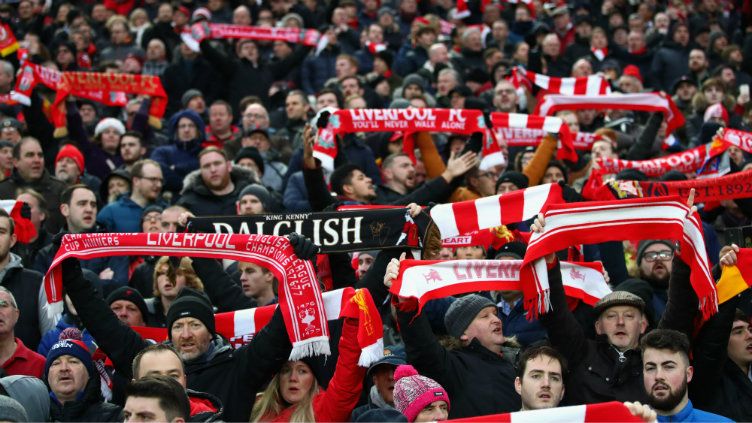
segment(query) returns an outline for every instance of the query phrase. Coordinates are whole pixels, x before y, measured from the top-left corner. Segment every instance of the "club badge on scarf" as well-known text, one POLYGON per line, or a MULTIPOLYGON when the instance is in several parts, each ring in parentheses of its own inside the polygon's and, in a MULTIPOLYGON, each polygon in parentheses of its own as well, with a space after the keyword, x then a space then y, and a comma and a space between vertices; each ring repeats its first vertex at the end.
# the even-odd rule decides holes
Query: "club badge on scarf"
POLYGON ((680 257, 691 269, 690 282, 699 299, 699 308, 705 320, 717 311, 717 295, 706 252, 701 222, 697 213, 690 214, 690 209, 676 197, 642 198, 605 202, 595 202, 560 204, 551 204, 545 213, 545 230, 540 233, 532 233, 522 268, 525 309, 533 316, 547 312, 551 308, 547 269, 544 256, 577 244, 594 244, 609 241, 654 239, 656 234, 661 234, 661 238, 680 241, 680 257))
POLYGON ((44 279, 45 290, 49 301, 58 311, 62 311, 62 261, 69 258, 90 259, 99 257, 141 255, 183 256, 246 261, 268 268, 279 281, 279 301, 288 334, 293 346, 289 360, 298 360, 303 357, 323 354, 329 355, 328 331, 322 298, 312 263, 297 258, 287 238, 267 235, 245 235, 174 233, 149 234, 141 233, 105 233, 101 234, 66 234, 63 238, 59 249, 44 279))

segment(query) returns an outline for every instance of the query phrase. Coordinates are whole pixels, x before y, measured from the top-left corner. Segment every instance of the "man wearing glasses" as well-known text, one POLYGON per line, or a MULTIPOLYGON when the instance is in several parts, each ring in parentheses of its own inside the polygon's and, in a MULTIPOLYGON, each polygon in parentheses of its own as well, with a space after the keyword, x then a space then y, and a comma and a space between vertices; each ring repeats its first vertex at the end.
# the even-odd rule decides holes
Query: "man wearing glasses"
POLYGON ((117 201, 109 204, 101 210, 97 217, 97 222, 104 226, 111 232, 142 232, 142 216, 146 207, 155 204, 159 205, 163 182, 163 176, 159 164, 148 158, 135 163, 131 169, 132 179, 132 189, 130 193, 122 195, 117 201))
POLYGON ((668 240, 644 240, 639 243, 637 254, 637 264, 639 268, 639 274, 640 278, 649 283, 653 291, 652 299, 648 307, 652 306, 655 316, 656 321, 660 319, 666 307, 667 295, 667 291, 669 283, 669 278, 672 271, 672 260, 674 255, 675 249, 674 243, 668 240))

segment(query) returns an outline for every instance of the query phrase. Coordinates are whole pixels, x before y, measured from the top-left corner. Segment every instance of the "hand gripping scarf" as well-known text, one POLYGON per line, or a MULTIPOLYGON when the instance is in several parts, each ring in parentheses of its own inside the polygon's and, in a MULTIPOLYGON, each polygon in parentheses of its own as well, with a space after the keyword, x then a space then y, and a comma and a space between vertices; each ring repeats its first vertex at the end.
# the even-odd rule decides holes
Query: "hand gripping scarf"
POLYGON ((593 96, 610 94, 611 90, 608 81, 600 74, 583 77, 566 77, 562 78, 545 75, 525 70, 524 67, 519 66, 512 69, 513 74, 513 78, 521 76, 542 89, 542 93, 547 94, 584 95, 589 95, 593 96))
POLYGON ((216 39, 245 39, 265 41, 280 41, 292 43, 300 43, 307 46, 316 46, 320 38, 320 34, 317 30, 307 29, 271 27, 249 26, 230 24, 213 23, 199 22, 192 25, 190 29, 192 38, 199 42, 207 38, 216 39))
MULTIPOLYGON (((361 348, 360 365, 366 367, 380 359, 383 354, 383 328, 381 318, 367 289, 356 290, 351 287, 325 292, 322 295, 327 321, 332 321, 347 317, 353 317, 359 319, 358 343, 361 348)), ((278 304, 215 314, 215 324, 217 332, 227 339, 236 348, 248 343, 272 318, 278 304)), ((160 342, 167 339, 167 334, 164 328, 132 327, 145 339, 150 339, 160 342)))
POLYGON ((125 93, 151 96, 151 105, 149 111, 149 124, 156 128, 161 128, 161 121, 167 106, 167 95, 162 85, 160 78, 156 76, 136 75, 121 73, 75 72, 64 72, 57 88, 57 94, 52 106, 52 119, 55 126, 57 135, 63 135, 67 132, 66 125, 66 118, 65 99, 70 95, 78 96, 88 91, 101 91, 105 93, 121 92, 125 93))
POLYGON ((289 360, 298 360, 303 357, 322 354, 329 355, 328 331, 323 303, 313 267, 310 261, 297 259, 287 238, 267 235, 246 235, 167 233, 153 234, 131 233, 110 233, 106 234, 66 234, 44 280, 48 301, 60 310, 62 306, 62 261, 68 258, 88 259, 110 256, 146 255, 183 256, 246 261, 268 268, 279 281, 279 301, 288 333, 293 346, 289 360))
POLYGON ((733 266, 723 266, 721 277, 717 285, 719 304, 724 302, 734 297, 752 286, 752 248, 741 248, 737 256, 737 264, 733 266))
MULTIPOLYGON (((428 301, 449 296, 479 291, 521 291, 524 282, 521 276, 522 260, 448 260, 444 261, 430 260, 403 260, 400 264, 400 270, 390 289, 391 293, 400 297, 417 299, 419 312, 428 301)), ((592 306, 600 299, 611 292, 604 278, 602 263, 578 263, 562 262, 561 267, 562 279, 567 296, 579 299, 592 306)))
POLYGON ((684 125, 685 121, 684 116, 669 97, 661 93, 641 93, 635 94, 610 95, 606 96, 594 95, 576 95, 548 94, 543 96, 541 100, 537 105, 534 113, 543 116, 552 115, 561 110, 591 109, 602 110, 614 109, 619 110, 633 110, 651 112, 660 112, 664 114, 667 125, 666 133, 670 134, 676 129, 684 125))
POLYGON ((430 214, 439 229, 442 239, 461 235, 465 235, 476 231, 524 221, 536 217, 547 205, 563 202, 561 187, 557 184, 544 184, 522 190, 473 200, 437 205, 430 210, 430 214))
POLYGON ((556 157, 560 160, 578 161, 578 157, 574 147, 573 138, 567 125, 560 118, 554 117, 539 116, 515 113, 507 113, 495 112, 491 114, 491 120, 494 128, 538 129, 553 133, 559 134, 559 146, 556 157))
POLYGON ((551 205, 545 213, 545 227, 543 233, 532 233, 522 268, 523 280, 533 282, 523 284, 526 310, 533 316, 550 311, 549 283, 544 256, 577 244, 593 244, 609 241, 654 239, 658 233, 661 238, 677 240, 680 244, 680 257, 691 269, 690 282, 699 299, 699 308, 705 320, 717 311, 717 295, 706 253, 701 223, 697 213, 689 214, 690 209, 676 197, 642 198, 621 201, 560 204, 551 205))
POLYGON ((525 411, 449 420, 451 422, 483 422, 516 423, 544 422, 553 423, 579 423, 602 422, 643 422, 643 420, 631 414, 628 408, 622 402, 613 401, 603 403, 582 405, 525 411))
MULTIPOLYGON (((640 197, 656 197, 677 196, 683 199, 688 198, 691 188, 695 189, 694 201, 697 203, 714 202, 752 197, 752 169, 719 177, 696 179, 681 181, 614 181, 605 183, 586 197, 590 200, 606 201, 610 200, 640 197)), ((583 196, 587 192, 583 190, 583 196)))

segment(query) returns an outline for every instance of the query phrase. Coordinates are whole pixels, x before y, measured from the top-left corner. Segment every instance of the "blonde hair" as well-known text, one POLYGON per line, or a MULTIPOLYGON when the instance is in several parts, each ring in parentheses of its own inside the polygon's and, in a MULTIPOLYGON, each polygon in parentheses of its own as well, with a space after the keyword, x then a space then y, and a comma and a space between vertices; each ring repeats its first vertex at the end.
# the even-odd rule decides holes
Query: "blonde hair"
MULTIPOLYGON (((281 378, 282 370, 281 368, 257 400, 253 407, 251 415, 251 422, 269 421, 274 419, 282 413, 287 407, 295 407, 290 417, 289 422, 297 423, 310 422, 315 421, 313 406, 313 400, 320 390, 316 378, 314 377, 312 386, 303 399, 298 403, 293 405, 286 402, 281 394, 281 378)), ((288 362, 287 365, 294 362, 288 362)))
POLYGON ((184 276, 186 280, 185 286, 192 288, 199 291, 204 291, 204 287, 202 281, 196 274, 192 266, 190 258, 186 257, 182 257, 179 265, 177 269, 174 268, 169 256, 164 256, 159 258, 159 259, 154 266, 153 279, 153 295, 158 298, 160 297, 157 280, 161 268, 165 265, 167 266, 167 276, 171 281, 175 282, 178 275, 184 276))

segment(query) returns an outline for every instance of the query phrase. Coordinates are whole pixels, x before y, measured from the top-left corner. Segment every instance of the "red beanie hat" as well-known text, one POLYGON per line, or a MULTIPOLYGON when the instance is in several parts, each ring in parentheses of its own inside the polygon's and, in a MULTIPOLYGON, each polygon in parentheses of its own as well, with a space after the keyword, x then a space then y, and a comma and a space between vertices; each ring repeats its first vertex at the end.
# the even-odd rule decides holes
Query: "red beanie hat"
POLYGON ((55 159, 55 163, 66 157, 71 159, 75 162, 81 173, 83 173, 85 168, 85 162, 84 157, 80 150, 76 146, 69 144, 65 144, 59 151, 55 159))
POLYGON ((638 67, 634 65, 629 65, 625 67, 623 71, 623 75, 626 75, 631 76, 636 78, 641 82, 643 82, 643 78, 640 71, 638 67))

